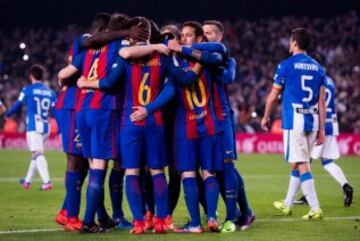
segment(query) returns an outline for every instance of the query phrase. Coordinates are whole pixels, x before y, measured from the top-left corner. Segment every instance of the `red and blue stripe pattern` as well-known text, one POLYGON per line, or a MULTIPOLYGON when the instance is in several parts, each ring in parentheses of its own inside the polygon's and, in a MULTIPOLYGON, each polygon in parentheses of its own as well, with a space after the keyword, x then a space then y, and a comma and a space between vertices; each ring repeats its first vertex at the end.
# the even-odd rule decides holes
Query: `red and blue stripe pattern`
POLYGON ((160 110, 156 111, 154 114, 139 122, 132 123, 129 118, 133 111, 133 107, 140 106, 145 106, 154 100, 158 95, 164 84, 166 65, 162 64, 163 60, 163 57, 156 53, 145 59, 145 58, 140 61, 135 62, 127 61, 125 63, 126 74, 125 79, 125 96, 122 120, 122 125, 146 126, 151 125, 155 125, 159 126, 163 124, 162 114, 160 110))
MULTIPOLYGON (((113 65, 114 64, 120 48, 120 42, 113 42, 106 46, 105 46, 99 50, 89 50, 84 54, 82 74, 85 78, 90 79, 99 80, 105 77, 110 72, 113 65)), ((119 110, 121 101, 120 90, 115 93, 109 93, 98 90, 81 89, 80 95, 78 97, 75 110, 78 111, 89 109, 119 110)))
MULTIPOLYGON (((213 79, 211 72, 206 69, 203 69, 197 82, 190 86, 185 87, 178 85, 177 89, 179 100, 179 106, 176 121, 176 138, 196 139, 205 136, 213 135, 220 131, 221 128, 217 120, 213 100, 212 85, 213 79)), ((185 69, 191 68, 196 63, 188 62, 184 59, 179 61, 180 66, 185 69)))

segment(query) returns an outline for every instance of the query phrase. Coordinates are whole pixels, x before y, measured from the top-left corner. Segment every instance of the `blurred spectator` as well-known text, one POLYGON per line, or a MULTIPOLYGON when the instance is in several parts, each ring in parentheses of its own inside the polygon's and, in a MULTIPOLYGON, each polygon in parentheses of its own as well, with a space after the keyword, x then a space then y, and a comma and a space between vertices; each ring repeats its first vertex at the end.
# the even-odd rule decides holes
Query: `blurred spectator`
MULTIPOLYGON (((336 16, 330 19, 286 16, 278 19, 260 19, 255 21, 241 20, 234 22, 224 21, 225 31, 225 43, 229 47, 231 55, 236 58, 238 66, 236 83, 228 88, 230 102, 233 108, 236 125, 238 131, 251 133, 260 131, 260 118, 263 113, 266 97, 273 83, 273 77, 276 66, 282 60, 288 57, 288 43, 291 30, 300 26, 309 28, 314 37, 313 52, 319 53, 324 57, 327 74, 334 79, 337 89, 337 106, 341 132, 360 133, 360 16, 355 12, 350 12, 343 15, 336 16)), ((66 56, 68 47, 72 39, 85 30, 75 26, 69 26, 64 29, 39 29, 19 28, 6 32, 0 29, 0 82, 0 98, 6 106, 10 106, 16 101, 18 94, 27 81, 27 75, 26 70, 35 62, 44 64, 48 72, 46 78, 53 89, 57 90, 56 77, 58 72, 66 63, 66 56), (27 61, 23 60, 25 53, 30 57, 27 61), (25 49, 20 48, 20 43, 25 43, 25 49)), ((24 131, 24 115, 19 113, 16 117, 18 131, 24 131)), ((279 107, 274 111, 273 120, 275 120, 280 116, 281 108, 279 107)), ((0 121, 0 128, 4 123, 0 121)))

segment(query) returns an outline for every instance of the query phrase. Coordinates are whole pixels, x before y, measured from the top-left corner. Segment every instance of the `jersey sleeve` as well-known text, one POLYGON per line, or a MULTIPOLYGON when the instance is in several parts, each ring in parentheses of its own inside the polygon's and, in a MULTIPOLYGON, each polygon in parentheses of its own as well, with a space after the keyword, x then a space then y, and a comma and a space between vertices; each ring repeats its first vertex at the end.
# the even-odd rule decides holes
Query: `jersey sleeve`
POLYGON ((123 76, 125 69, 125 65, 124 60, 120 57, 118 56, 113 64, 109 73, 106 77, 99 80, 99 87, 101 90, 108 91, 112 89, 116 84, 119 79, 123 76))
POLYGON ((221 82, 221 83, 226 84, 231 84, 235 82, 236 66, 236 62, 234 58, 229 58, 227 62, 227 66, 226 67, 221 69, 219 78, 221 82))
POLYGON ((12 115, 18 111, 21 107, 24 102, 25 102, 26 94, 26 88, 24 87, 20 93, 18 98, 14 105, 7 110, 4 115, 7 117, 11 116, 12 115))
POLYGON ((167 75, 173 78, 179 83, 182 85, 187 86, 197 81, 197 77, 195 72, 190 70, 191 71, 186 71, 179 67, 175 66, 170 57, 162 57, 162 63, 163 63, 166 70, 167 75))
POLYGON ((286 62, 281 62, 277 67, 274 78, 274 85, 272 85, 276 88, 282 89, 284 87, 286 74, 286 62))
POLYGON ((81 70, 82 70, 83 66, 83 64, 85 56, 85 51, 81 52, 81 53, 76 55, 73 59, 71 63, 71 65, 73 65, 76 69, 81 70))
MULTIPOLYGON (((199 61, 201 64, 210 65, 220 65, 223 63, 223 59, 222 54, 221 54, 217 52, 213 52, 202 50, 198 50, 202 53, 201 54, 199 61)), ((193 57, 193 48, 186 47, 182 47, 182 52, 185 56, 192 57, 193 57)))
POLYGON ((175 83, 172 77, 168 77, 168 79, 165 84, 159 95, 155 98, 155 100, 148 104, 145 108, 148 114, 149 115, 153 114, 155 111, 160 109, 174 97, 176 92, 176 88, 175 83))
POLYGON ((204 43, 198 43, 192 44, 192 48, 202 51, 216 52, 225 55, 227 51, 225 45, 221 43, 213 42, 206 42, 204 43))

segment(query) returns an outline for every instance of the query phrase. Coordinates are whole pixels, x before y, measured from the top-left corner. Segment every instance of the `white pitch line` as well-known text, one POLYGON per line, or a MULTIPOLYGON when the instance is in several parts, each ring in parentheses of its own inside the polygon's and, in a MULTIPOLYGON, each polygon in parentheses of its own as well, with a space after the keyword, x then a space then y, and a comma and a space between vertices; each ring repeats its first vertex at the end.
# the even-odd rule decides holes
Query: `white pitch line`
MULTIPOLYGON (((256 219, 255 222, 260 222, 258 223, 267 222, 288 222, 305 221, 309 221, 299 218, 288 218, 272 219, 269 218, 265 219, 256 219)), ((344 216, 342 217, 324 217, 323 220, 328 221, 348 220, 360 220, 360 216, 344 216)))
MULTIPOLYGON (((265 174, 263 175, 242 175, 243 178, 248 179, 252 179, 271 178, 282 178, 289 177, 289 175, 281 174, 277 175, 265 174)), ((19 182, 20 178, 16 177, 0 177, 0 183, 17 182, 19 182)), ((318 175, 315 174, 314 176, 315 180, 317 178, 329 178, 330 176, 326 174, 322 174, 318 175)), ((54 182, 56 182, 64 181, 64 177, 55 177, 50 179, 54 182)), ((360 177, 360 174, 347 174, 347 177, 360 177)), ((41 179, 39 178, 34 178, 33 181, 41 181, 41 179)))
POLYGON ((64 230, 59 228, 58 228, 56 228, 51 229, 36 229, 20 230, 14 230, 4 231, 0 231, 0 235, 3 234, 14 234, 29 233, 33 233, 50 232, 54 232, 64 230))
MULTIPOLYGON (((8 231, 4 230, 0 231, 0 235, 11 234, 31 233, 51 232, 56 232, 64 230, 59 228, 54 228, 52 229, 38 229, 18 230, 10 230, 8 231)), ((305 222, 309 220, 304 220, 300 218, 285 218, 273 219, 268 218, 264 219, 257 219, 256 218, 255 223, 277 222, 299 222, 297 221, 305 222)), ((344 216, 342 217, 325 217, 324 220, 327 221, 351 220, 360 220, 360 216, 344 216)))

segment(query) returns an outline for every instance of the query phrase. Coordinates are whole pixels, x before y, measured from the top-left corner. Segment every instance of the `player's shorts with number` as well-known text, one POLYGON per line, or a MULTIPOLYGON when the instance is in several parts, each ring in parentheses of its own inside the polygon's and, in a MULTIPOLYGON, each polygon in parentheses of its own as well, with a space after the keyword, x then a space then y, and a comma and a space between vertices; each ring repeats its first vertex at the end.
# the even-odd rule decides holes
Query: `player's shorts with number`
POLYGON ((298 132, 293 130, 289 130, 285 129, 283 133, 284 143, 284 150, 285 158, 288 162, 292 163, 305 162, 310 162, 310 159, 316 159, 320 158, 322 150, 322 145, 320 146, 316 145, 317 132, 310 132, 306 133, 302 132, 298 132))
POLYGON ((77 112, 76 113, 76 122, 79 132, 81 145, 82 143, 83 156, 87 158, 108 160, 111 159, 117 159, 119 156, 119 130, 120 126, 119 119, 119 112, 111 110, 105 110, 89 109, 77 112))
POLYGON ((63 151, 66 153, 77 155, 82 155, 82 150, 80 140, 80 136, 78 130, 76 126, 76 120, 75 118, 76 114, 75 110, 67 109, 60 109, 56 111, 56 118, 61 136, 62 137, 63 151))
POLYGON ((138 126, 126 125, 121 128, 120 144, 122 165, 123 168, 139 168, 141 164, 145 164, 147 167, 156 169, 157 168, 162 168, 167 166, 167 158, 166 141, 164 127, 155 125, 151 126, 138 126))
POLYGON ((222 153, 222 149, 221 145, 216 145, 218 136, 216 135, 209 136, 205 136, 200 138, 194 139, 175 139, 175 168, 179 171, 196 171, 200 166, 203 170, 207 170, 211 172, 215 171, 219 171, 223 169, 223 159, 217 158, 217 154, 222 153))
POLYGON ((39 133, 35 131, 27 131, 26 134, 27 144, 30 151, 33 152, 38 151, 43 152, 44 150, 44 145, 46 140, 48 139, 49 133, 39 133))

